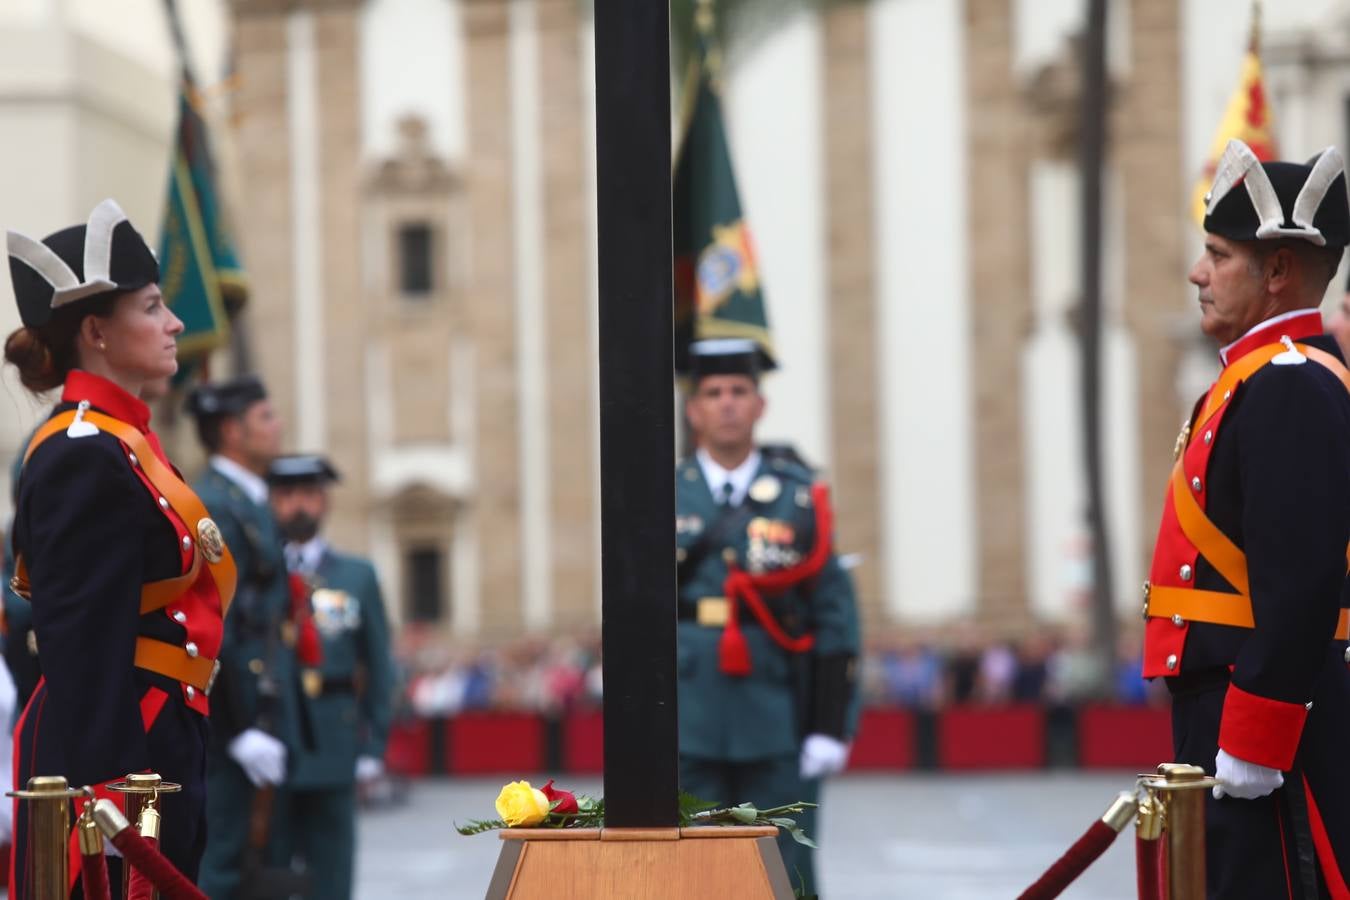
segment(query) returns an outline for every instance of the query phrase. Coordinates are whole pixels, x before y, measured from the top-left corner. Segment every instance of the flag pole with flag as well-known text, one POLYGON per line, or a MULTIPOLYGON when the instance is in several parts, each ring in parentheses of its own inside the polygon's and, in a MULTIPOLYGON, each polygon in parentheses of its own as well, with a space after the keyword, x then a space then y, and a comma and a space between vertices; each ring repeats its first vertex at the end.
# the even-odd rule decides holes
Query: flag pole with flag
POLYGON ((1220 125, 1215 134, 1203 172, 1193 191, 1192 213, 1197 225, 1203 223, 1206 208, 1205 197, 1212 183, 1218 162, 1231 139, 1243 140, 1262 163, 1276 159, 1277 149, 1260 56, 1260 0, 1253 0, 1248 48, 1243 60, 1239 84, 1230 98, 1220 125))
POLYGON ((763 371, 778 367, 750 231, 743 216, 723 121, 721 103, 720 55, 714 46, 712 0, 698 0, 695 16, 695 50, 684 85, 680 143, 672 186, 675 299, 675 371, 685 374, 689 369, 689 346, 693 341, 714 338, 747 338, 755 341, 760 350, 763 371))
POLYGON ((230 314, 242 306, 247 296, 247 285, 221 205, 207 125, 202 113, 203 101, 190 73, 186 48, 174 0, 165 0, 169 23, 181 60, 178 127, 172 156, 160 245, 161 289, 166 301, 186 327, 179 339, 180 356, 186 360, 200 359, 229 341, 230 314))

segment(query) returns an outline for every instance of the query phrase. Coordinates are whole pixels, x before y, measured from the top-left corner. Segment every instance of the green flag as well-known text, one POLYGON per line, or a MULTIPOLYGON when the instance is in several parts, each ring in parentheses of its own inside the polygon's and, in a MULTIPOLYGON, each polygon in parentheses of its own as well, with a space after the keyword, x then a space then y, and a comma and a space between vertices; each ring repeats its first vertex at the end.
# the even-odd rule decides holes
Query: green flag
POLYGON ((184 323, 185 329, 179 340, 180 354, 185 358, 200 357, 229 341, 228 307, 237 309, 247 297, 247 286, 220 206, 206 124, 197 110, 198 95, 191 81, 185 77, 180 90, 177 141, 171 165, 160 249, 161 289, 168 304, 184 323))
POLYGON ((754 339, 762 352, 764 369, 777 367, 751 234, 743 216, 722 117, 717 55, 712 48, 710 11, 705 8, 698 11, 697 46, 685 86, 682 140, 673 177, 673 245, 675 269, 675 360, 677 372, 688 372, 690 343, 700 339, 734 337, 754 339))

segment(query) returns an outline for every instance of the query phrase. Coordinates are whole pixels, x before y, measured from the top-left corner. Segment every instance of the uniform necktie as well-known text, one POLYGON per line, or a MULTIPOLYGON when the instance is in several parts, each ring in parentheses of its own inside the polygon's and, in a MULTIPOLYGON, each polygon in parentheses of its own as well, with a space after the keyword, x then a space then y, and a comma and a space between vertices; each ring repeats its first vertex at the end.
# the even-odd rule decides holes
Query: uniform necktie
POLYGON ((734 492, 734 485, 728 480, 722 484, 720 492, 720 503, 725 506, 732 506, 732 499, 734 492))

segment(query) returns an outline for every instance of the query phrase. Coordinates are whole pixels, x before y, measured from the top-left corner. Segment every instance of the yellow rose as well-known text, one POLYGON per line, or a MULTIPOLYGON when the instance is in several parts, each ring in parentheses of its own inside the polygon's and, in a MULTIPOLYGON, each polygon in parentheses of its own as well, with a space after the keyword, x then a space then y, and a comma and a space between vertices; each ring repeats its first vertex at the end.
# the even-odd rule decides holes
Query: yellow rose
POLYGON ((550 807, 550 802, 541 790, 533 788, 526 780, 506 784, 500 792, 495 805, 499 816, 511 827, 531 826, 539 824, 547 817, 550 807))

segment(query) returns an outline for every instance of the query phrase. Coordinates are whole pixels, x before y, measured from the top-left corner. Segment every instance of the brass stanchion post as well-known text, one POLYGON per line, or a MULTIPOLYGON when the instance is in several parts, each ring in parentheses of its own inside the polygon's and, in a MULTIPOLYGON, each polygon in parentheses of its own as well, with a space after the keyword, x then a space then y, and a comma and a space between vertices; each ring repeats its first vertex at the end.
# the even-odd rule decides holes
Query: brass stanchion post
POLYGON ((70 799, 83 794, 79 789, 71 790, 64 776, 32 776, 28 782, 27 789, 9 792, 8 796, 16 797, 29 803, 28 854, 31 876, 32 900, 65 900, 69 891, 68 844, 70 833, 70 799))
POLYGON ((1155 791, 1164 802, 1167 838, 1166 859, 1168 894, 1169 900, 1206 900, 1205 819, 1205 794, 1218 782, 1198 767, 1184 764, 1166 763, 1158 766, 1158 777, 1144 780, 1144 786, 1155 791))
MULTIPOLYGON (((154 841, 158 845, 160 830, 160 814, 158 808, 159 794, 181 791, 181 785, 163 781, 160 775, 155 773, 134 773, 126 776, 126 780, 108 785, 110 790, 126 795, 126 816, 129 822, 134 823, 141 837, 154 841)), ((125 864, 122 868, 122 897, 130 896, 131 866, 125 864)), ((151 900, 157 900, 159 892, 153 891, 151 900)))

